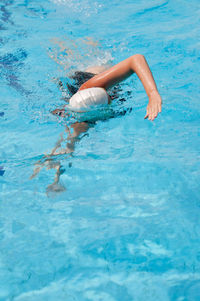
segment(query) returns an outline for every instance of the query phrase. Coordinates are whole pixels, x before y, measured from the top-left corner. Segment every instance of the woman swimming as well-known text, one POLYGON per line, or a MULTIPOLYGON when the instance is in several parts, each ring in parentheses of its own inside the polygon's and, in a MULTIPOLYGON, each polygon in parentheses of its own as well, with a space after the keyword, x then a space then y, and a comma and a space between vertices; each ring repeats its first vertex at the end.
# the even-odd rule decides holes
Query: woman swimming
MULTIPOLYGON (((109 105, 114 97, 111 98, 107 91, 109 89, 129 77, 131 74, 136 73, 143 85, 149 99, 146 114, 144 118, 148 118, 150 120, 154 120, 161 111, 162 101, 151 72, 147 63, 143 55, 136 54, 110 68, 106 68, 98 66, 89 68, 84 72, 75 72, 75 74, 72 78, 77 82, 78 88, 68 84, 67 83, 68 89, 71 92, 72 96, 69 100, 69 104, 67 108, 73 111, 83 113, 87 112, 92 107, 98 107, 100 105, 109 105)), ((82 133, 83 137, 90 127, 94 125, 88 120, 83 121, 76 121, 69 126, 71 127, 66 126, 65 132, 67 133, 67 137, 65 140, 63 133, 50 154, 46 155, 40 160, 36 162, 34 171, 30 179, 34 178, 44 166, 48 169, 55 169, 56 172, 53 183, 47 187, 47 193, 54 191, 55 192, 61 192, 65 190, 65 187, 59 183, 60 176, 63 172, 62 166, 59 160, 54 159, 59 155, 72 155, 75 149, 76 142, 80 140, 82 133), (63 149, 62 145, 63 141, 66 145, 63 149)), ((52 113, 59 116, 65 116, 67 113, 64 107, 63 109, 55 109, 52 113)), ((64 85, 60 81, 60 88, 64 85)), ((68 166, 71 167, 71 162, 68 166)))

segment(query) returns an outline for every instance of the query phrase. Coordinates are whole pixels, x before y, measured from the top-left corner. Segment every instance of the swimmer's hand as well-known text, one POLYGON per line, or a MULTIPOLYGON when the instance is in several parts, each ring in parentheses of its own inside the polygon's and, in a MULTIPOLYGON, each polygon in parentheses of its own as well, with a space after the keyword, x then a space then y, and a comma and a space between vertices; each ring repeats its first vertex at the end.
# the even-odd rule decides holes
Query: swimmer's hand
POLYGON ((160 95, 157 90, 153 90, 150 94, 149 97, 149 102, 147 106, 147 112, 144 118, 147 119, 148 117, 148 119, 153 121, 161 111, 162 104, 162 100, 160 95))

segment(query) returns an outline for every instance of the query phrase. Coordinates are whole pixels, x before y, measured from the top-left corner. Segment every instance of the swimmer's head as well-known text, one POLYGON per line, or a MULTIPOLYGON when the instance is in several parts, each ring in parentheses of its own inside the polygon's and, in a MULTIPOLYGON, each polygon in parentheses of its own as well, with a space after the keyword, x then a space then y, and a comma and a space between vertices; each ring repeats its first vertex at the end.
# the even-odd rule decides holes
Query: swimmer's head
POLYGON ((92 87, 94 88, 90 88, 82 90, 79 91, 72 96, 69 101, 69 107, 72 111, 81 112, 88 111, 88 109, 90 109, 95 106, 101 105, 105 105, 109 103, 109 96, 106 91, 105 89, 98 87, 92 87))
POLYGON ((110 103, 110 97, 107 93, 105 89, 97 87, 93 87, 95 88, 90 88, 82 90, 79 91, 72 96, 69 100, 69 105, 65 105, 65 107, 61 109, 56 109, 51 112, 53 114, 60 117, 64 117, 68 114, 66 110, 67 107, 70 111, 72 111, 81 113, 84 112, 88 112, 94 108, 96 108, 100 105, 106 105, 110 103))

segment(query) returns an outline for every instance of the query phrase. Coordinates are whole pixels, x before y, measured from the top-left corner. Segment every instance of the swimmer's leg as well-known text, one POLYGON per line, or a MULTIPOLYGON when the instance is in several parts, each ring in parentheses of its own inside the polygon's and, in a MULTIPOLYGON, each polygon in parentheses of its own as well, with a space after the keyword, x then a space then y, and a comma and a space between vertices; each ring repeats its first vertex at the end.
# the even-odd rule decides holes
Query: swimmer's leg
MULTIPOLYGON (((44 166, 48 169, 55 169, 56 171, 54 179, 54 182, 48 186, 46 190, 47 194, 47 195, 51 192, 56 192, 56 193, 65 191, 66 189, 63 185, 59 183, 60 179, 60 177, 63 172, 60 161, 55 161, 53 160, 54 156, 63 154, 67 154, 71 155, 74 152, 75 148, 75 143, 81 139, 80 136, 82 133, 86 133, 90 126, 87 122, 79 122, 81 123, 76 122, 69 127, 66 127, 66 131, 68 135, 67 139, 66 148, 61 148, 61 143, 66 140, 63 138, 63 134, 61 134, 55 146, 52 150, 50 154, 43 157, 43 160, 38 161, 35 165, 36 165, 36 167, 30 179, 33 179, 41 170, 44 166)), ((71 167, 71 164, 68 165, 71 167)))
POLYGON ((62 132, 60 135, 60 139, 57 141, 55 146, 52 150, 50 154, 50 156, 54 155, 57 149, 61 147, 61 144, 64 140, 62 132))
POLYGON ((30 179, 32 179, 36 177, 43 167, 43 164, 39 165, 40 164, 35 164, 36 167, 35 168, 32 175, 31 174, 30 179))
POLYGON ((69 133, 68 136, 67 141, 68 139, 67 146, 66 144, 68 151, 69 149, 71 153, 73 153, 75 149, 75 143, 78 141, 80 141, 80 137, 79 137, 82 133, 86 133, 87 132, 89 128, 89 124, 86 122, 77 122, 71 125, 71 129, 68 128, 69 133))
MULTIPOLYGON (((53 150, 52 149, 51 155, 67 154, 71 154, 74 152, 75 148, 75 144, 79 139, 79 137, 82 133, 87 132, 88 128, 89 130, 89 124, 86 122, 77 123, 79 122, 72 124, 70 128, 66 126, 66 131, 68 134, 66 148, 65 150, 62 149, 58 152, 55 151, 61 146, 61 142, 64 140, 62 135, 61 138, 53 150)), ((54 182, 48 186, 46 190, 47 194, 51 192, 56 192, 56 193, 65 191, 66 189, 64 186, 59 183, 60 177, 62 173, 61 166, 60 162, 57 162, 51 167, 56 169, 56 173, 55 175, 54 182)), ((71 168, 71 163, 70 166, 71 168)))
POLYGON ((63 133, 62 135, 61 133, 60 138, 57 142, 55 146, 49 155, 44 155, 42 159, 38 161, 34 164, 35 166, 35 168, 32 175, 31 174, 30 179, 32 179, 36 177, 44 166, 46 166, 47 169, 51 169, 52 168, 51 157, 53 156, 57 149, 61 147, 61 144, 64 139, 63 138, 63 133))
POLYGON ((57 193, 62 192, 66 190, 65 186, 63 186, 63 185, 59 183, 60 177, 60 176, 62 173, 61 166, 60 162, 57 162, 57 165, 53 167, 56 169, 55 179, 54 177, 54 182, 48 186, 46 190, 47 194, 47 196, 49 192, 53 192, 57 193))

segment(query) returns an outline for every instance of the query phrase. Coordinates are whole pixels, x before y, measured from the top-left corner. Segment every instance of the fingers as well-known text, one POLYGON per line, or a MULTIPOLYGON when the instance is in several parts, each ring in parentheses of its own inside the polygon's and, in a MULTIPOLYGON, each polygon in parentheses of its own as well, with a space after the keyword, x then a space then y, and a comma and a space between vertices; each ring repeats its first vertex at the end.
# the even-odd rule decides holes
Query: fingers
POLYGON ((147 119, 149 115, 148 112, 147 112, 144 118, 145 119, 147 119))
POLYGON ((155 120, 154 119, 157 115, 156 111, 151 108, 147 108, 147 112, 144 118, 145 119, 149 118, 147 119, 151 120, 155 120))
POLYGON ((154 108, 147 108, 147 112, 144 118, 144 119, 148 119, 147 118, 152 121, 157 117, 158 113, 162 112, 161 111, 161 106, 157 106, 156 108, 152 107, 154 108))
POLYGON ((149 97, 149 102, 147 108, 147 112, 144 118, 147 119, 148 117, 148 119, 153 121, 161 111, 162 105, 162 100, 158 92, 157 93, 151 94, 149 97))

